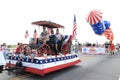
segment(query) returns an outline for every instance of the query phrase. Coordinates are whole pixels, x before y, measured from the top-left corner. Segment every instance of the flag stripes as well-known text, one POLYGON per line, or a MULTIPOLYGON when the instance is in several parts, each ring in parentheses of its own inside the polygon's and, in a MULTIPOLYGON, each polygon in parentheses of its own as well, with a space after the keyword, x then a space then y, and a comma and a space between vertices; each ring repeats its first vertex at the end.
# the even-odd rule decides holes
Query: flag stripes
POLYGON ((76 16, 74 15, 73 28, 73 32, 72 33, 73 39, 75 39, 77 34, 76 30, 77 30, 76 20, 76 16))

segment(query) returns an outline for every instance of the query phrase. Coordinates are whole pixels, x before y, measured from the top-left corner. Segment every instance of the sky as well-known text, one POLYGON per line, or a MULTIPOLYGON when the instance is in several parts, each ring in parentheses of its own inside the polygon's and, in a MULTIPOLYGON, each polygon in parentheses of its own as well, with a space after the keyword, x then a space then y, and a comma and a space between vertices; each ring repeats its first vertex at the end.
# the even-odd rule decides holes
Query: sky
POLYGON ((111 21, 110 22, 111 26, 110 26, 113 32, 114 36, 114 43, 119 43, 120 41, 119 35, 120 36, 119 32, 120 26, 119 22, 120 16, 120 9, 119 0, 1 0, 0 3, 0 44, 4 43, 4 42, 8 44, 17 44, 18 42, 27 43, 29 42, 29 40, 24 38, 24 36, 27 29, 31 38, 32 36, 35 28, 36 29, 38 30, 38 26, 32 25, 31 23, 35 21, 48 20, 62 25, 65 26, 64 33, 69 35, 72 34, 74 14, 76 15, 77 29, 77 38, 80 43, 89 42, 94 43, 98 42, 99 43, 104 43, 105 41, 109 41, 104 37, 106 36, 99 36, 95 34, 91 27, 87 22, 86 19, 90 11, 94 10, 95 9, 100 10, 103 14, 103 20, 111 21))

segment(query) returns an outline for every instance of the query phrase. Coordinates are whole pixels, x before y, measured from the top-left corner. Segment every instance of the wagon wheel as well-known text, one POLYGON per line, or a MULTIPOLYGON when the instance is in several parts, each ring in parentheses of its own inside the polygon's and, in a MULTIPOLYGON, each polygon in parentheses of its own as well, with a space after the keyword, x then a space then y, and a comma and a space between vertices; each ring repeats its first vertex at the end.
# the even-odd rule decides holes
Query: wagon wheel
POLYGON ((29 45, 27 44, 23 44, 18 47, 20 50, 21 51, 25 53, 23 54, 30 54, 31 53, 31 49, 29 45))
POLYGON ((42 44, 37 50, 38 55, 43 56, 43 54, 50 54, 51 52, 50 46, 46 44, 42 44))
POLYGON ((31 54, 32 50, 28 44, 26 46, 25 44, 24 51, 26 54, 31 54))
POLYGON ((63 44, 61 48, 61 52, 64 54, 70 53, 71 52, 70 49, 71 45, 70 47, 70 43, 68 44, 63 44))

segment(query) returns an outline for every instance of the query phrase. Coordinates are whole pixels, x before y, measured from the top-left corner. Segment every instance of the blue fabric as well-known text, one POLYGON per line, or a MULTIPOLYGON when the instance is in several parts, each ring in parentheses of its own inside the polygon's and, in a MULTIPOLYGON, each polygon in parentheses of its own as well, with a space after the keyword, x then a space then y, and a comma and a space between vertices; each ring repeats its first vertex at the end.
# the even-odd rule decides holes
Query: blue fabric
POLYGON ((104 24, 106 27, 107 30, 110 26, 110 22, 108 21, 104 21, 104 24))
POLYGON ((68 34, 67 36, 66 34, 63 40, 67 39, 68 38, 68 34))
POLYGON ((101 21, 96 24, 92 24, 91 26, 95 34, 100 35, 104 33, 106 29, 108 29, 110 26, 110 22, 108 21, 101 21))

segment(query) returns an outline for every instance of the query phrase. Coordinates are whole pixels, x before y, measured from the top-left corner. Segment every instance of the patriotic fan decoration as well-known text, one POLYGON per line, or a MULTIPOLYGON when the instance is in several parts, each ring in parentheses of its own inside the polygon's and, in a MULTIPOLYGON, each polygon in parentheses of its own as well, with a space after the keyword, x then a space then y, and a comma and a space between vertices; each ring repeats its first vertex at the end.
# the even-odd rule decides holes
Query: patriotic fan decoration
POLYGON ((113 38, 113 33, 111 29, 112 28, 108 28, 104 33, 104 35, 108 40, 113 41, 114 37, 113 38))
POLYGON ((92 10, 89 14, 87 18, 87 21, 91 26, 95 34, 99 35, 103 35, 104 34, 107 39, 111 41, 113 40, 113 33, 110 27, 110 22, 108 21, 103 20, 102 17, 102 12, 101 14, 100 10, 92 10))
POLYGON ((101 21, 102 17, 102 12, 101 14, 100 10, 94 10, 92 11, 91 11, 87 19, 87 21, 90 25, 95 24, 101 21))

